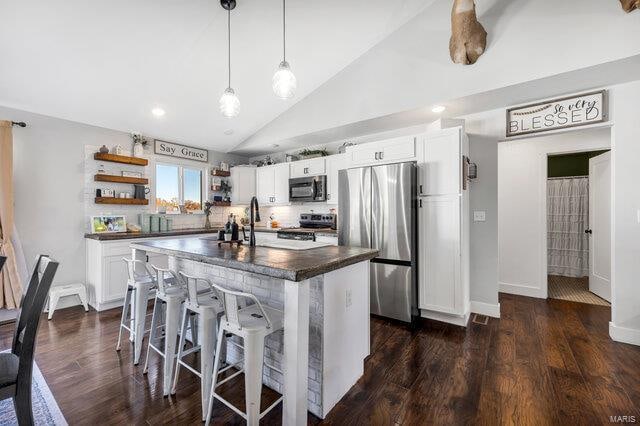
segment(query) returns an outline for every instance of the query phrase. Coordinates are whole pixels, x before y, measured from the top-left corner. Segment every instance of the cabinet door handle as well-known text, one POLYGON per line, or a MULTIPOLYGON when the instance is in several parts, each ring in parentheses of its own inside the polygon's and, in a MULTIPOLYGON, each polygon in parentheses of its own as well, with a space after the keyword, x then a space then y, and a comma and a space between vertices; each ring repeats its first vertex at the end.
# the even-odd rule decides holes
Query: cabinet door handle
POLYGON ((380 152, 375 152, 375 160, 378 160, 379 158, 378 159, 379 153, 380 152))
POLYGON ((419 207, 422 208, 422 199, 420 199, 419 202, 419 207))
POLYGON ((382 160, 383 158, 383 152, 380 152, 379 155, 379 159, 382 160))
POLYGON ((420 185, 419 188, 420 193, 422 194, 423 192, 423 185, 420 185))
POLYGON ((331 198, 331 194, 327 194, 327 200, 330 200, 331 198))

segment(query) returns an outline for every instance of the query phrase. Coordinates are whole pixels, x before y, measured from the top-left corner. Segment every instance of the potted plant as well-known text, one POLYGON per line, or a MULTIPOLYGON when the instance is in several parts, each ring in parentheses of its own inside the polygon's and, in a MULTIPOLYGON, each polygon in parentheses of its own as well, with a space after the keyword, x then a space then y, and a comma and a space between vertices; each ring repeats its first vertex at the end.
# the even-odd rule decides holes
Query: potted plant
POLYGON ((133 157, 142 157, 144 154, 144 147, 148 144, 148 140, 140 133, 135 132, 131 134, 133 142, 133 157))
POLYGON ((319 149, 315 149, 313 150, 305 148, 298 154, 302 159, 308 159, 312 158, 328 156, 328 152, 325 148, 319 149))

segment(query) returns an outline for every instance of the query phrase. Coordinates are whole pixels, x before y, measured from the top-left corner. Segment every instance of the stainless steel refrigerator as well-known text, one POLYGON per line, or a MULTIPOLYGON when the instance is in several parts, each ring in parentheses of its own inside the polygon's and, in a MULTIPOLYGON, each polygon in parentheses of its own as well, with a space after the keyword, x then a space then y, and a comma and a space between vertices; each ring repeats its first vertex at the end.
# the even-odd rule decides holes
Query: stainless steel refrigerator
POLYGON ((374 314, 407 322, 411 322, 418 315, 417 304, 417 201, 416 196, 417 174, 415 163, 407 162, 387 165, 341 170, 339 174, 339 245, 372 248, 380 250, 379 256, 371 261, 370 270, 370 312, 374 314))

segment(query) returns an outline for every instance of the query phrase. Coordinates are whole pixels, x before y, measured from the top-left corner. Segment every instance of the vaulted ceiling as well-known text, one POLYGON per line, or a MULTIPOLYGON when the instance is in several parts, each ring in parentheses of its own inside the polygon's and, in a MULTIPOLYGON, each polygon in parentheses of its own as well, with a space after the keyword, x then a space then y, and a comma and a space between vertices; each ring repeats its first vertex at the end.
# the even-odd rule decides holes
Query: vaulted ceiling
POLYGON ((218 100, 226 85, 226 12, 221 9, 218 0, 120 0, 102 1, 68 0, 61 2, 46 0, 15 1, 1 0, 2 22, 0 26, 0 105, 124 131, 139 131, 157 137, 223 151, 230 150, 318 87, 431 4, 435 0, 349 0, 289 0, 287 4, 288 40, 287 57, 298 80, 298 94, 292 101, 276 99, 271 89, 271 78, 281 58, 281 0, 238 0, 238 6, 232 13, 232 84, 241 100, 241 115, 232 119, 223 119, 218 110, 218 100), (154 106, 166 109, 166 115, 159 119, 150 114, 154 106))

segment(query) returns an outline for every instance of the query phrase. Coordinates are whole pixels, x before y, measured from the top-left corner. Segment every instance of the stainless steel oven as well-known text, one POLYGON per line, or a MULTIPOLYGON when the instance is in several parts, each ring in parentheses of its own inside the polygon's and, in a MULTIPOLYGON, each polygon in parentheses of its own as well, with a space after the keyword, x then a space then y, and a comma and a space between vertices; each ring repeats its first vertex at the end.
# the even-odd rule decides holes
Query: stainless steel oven
POLYGON ((289 202, 319 202, 326 201, 326 175, 321 175, 319 176, 297 178, 289 179, 289 202))

